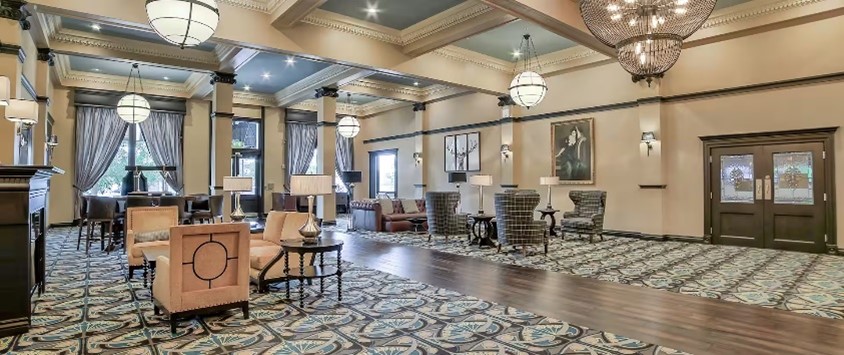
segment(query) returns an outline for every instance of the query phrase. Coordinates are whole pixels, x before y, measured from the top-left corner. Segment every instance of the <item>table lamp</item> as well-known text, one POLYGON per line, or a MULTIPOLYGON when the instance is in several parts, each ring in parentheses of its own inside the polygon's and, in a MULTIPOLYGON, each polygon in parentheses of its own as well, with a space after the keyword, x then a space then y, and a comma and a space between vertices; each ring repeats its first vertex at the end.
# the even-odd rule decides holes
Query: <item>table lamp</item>
MULTIPOLYGON (((354 191, 355 183, 359 183, 362 182, 362 171, 345 171, 341 173, 341 177, 344 182, 349 184, 349 202, 354 201, 354 191)), ((355 231, 354 222, 354 212, 348 211, 350 216, 349 219, 349 224, 347 227, 347 231, 355 231)))
POLYGON ((543 186, 548 186, 548 203, 546 207, 546 209, 550 210, 553 209, 552 206, 551 197, 552 199, 551 190, 552 186, 556 186, 559 185, 559 179, 556 177, 552 176, 550 177, 540 177, 540 185, 543 186))
POLYGON ((240 196, 242 192, 249 192, 253 190, 252 184, 254 180, 250 177, 243 177, 227 176, 223 178, 223 190, 227 192, 234 193, 234 198, 235 208, 230 217, 233 222, 240 222, 245 219, 245 215, 241 207, 240 196))
POLYGON ((307 196, 308 202, 308 221, 299 230, 300 235, 304 238, 304 243, 316 243, 321 231, 315 220, 313 211, 314 199, 316 195, 328 195, 334 192, 333 187, 334 177, 331 175, 292 175, 290 182, 290 191, 292 196, 307 196))
POLYGON ((483 193, 483 186, 492 186, 493 180, 491 175, 474 175, 469 178, 469 183, 474 186, 479 186, 479 209, 478 214, 482 215, 484 214, 483 207, 484 206, 483 199, 484 198, 483 193))

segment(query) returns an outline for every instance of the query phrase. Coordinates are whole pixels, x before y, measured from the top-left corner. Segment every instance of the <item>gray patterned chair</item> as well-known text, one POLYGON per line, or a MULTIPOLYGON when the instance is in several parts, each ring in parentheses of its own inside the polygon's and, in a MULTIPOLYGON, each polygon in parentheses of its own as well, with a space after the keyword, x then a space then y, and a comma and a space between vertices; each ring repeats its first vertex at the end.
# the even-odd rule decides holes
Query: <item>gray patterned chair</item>
POLYGON ((534 245, 543 245, 545 254, 547 255, 548 245, 547 227, 544 221, 534 220, 534 211, 540 201, 540 195, 534 190, 509 190, 502 193, 495 193, 494 198, 498 243, 498 252, 500 252, 502 245, 521 246, 523 254, 527 256, 527 247, 534 245))
POLYGON ((457 236, 463 234, 468 235, 467 223, 468 219, 468 214, 459 214, 455 211, 460 200, 460 194, 457 192, 427 192, 425 196, 425 206, 428 228, 428 241, 430 242, 434 235, 440 236, 444 236, 447 242, 449 236, 457 236))
POLYGON ((569 196, 575 206, 574 211, 565 212, 560 223, 564 239, 566 232, 573 233, 580 235, 588 233, 591 244, 595 235, 598 235, 603 242, 603 225, 606 206, 606 191, 570 191, 569 196))

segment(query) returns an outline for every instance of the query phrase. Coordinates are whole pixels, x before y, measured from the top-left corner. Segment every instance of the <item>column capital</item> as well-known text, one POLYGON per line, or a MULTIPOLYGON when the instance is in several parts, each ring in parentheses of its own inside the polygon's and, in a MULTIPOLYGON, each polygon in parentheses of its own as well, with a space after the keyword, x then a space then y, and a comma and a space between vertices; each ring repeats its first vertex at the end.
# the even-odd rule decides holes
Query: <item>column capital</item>
POLYGON ((4 18, 19 21, 20 25, 23 30, 28 30, 32 27, 27 19, 27 17, 31 14, 23 8, 26 4, 26 0, 2 0, 0 3, 0 18, 4 18))
POLYGON ((316 88, 315 98, 330 97, 335 98, 339 97, 338 89, 336 88, 326 87, 322 87, 317 89, 316 88))
POLYGON ((502 95, 504 96, 499 96, 498 99, 499 100, 498 105, 500 107, 517 105, 516 104, 515 102, 510 95, 502 95))
POLYGON ((228 84, 233 85, 237 83, 235 78, 237 75, 232 73, 218 72, 214 72, 211 76, 212 80, 211 81, 211 85, 214 85, 218 83, 228 84))
POLYGON ((37 60, 46 62, 50 65, 48 66, 53 66, 56 64, 55 63, 54 59, 55 55, 50 48, 37 48, 37 60))
POLYGON ((422 102, 418 102, 420 103, 414 103, 413 106, 413 111, 415 112, 422 111, 426 111, 426 103, 422 102))

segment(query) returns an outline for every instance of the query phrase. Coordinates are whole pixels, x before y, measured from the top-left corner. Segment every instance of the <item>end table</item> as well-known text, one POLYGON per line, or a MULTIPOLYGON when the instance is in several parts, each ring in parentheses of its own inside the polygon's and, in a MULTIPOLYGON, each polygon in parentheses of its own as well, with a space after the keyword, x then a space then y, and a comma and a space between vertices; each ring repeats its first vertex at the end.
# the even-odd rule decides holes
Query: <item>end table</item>
POLYGON ((320 279, 320 293, 324 293, 323 279, 329 277, 336 276, 338 281, 337 287, 338 295, 338 300, 342 302, 342 278, 341 255, 342 248, 344 243, 340 240, 332 237, 323 237, 318 239, 317 243, 307 244, 301 240, 291 241, 285 241, 281 243, 284 253, 284 272, 288 279, 286 286, 286 298, 290 300, 290 288, 289 279, 298 279, 300 297, 299 302, 300 308, 304 307, 304 280, 320 279), (305 266, 304 261, 304 255, 308 253, 319 254, 319 266, 305 266), (327 266, 324 262, 324 252, 336 252, 337 261, 335 266, 327 266), (299 263, 298 268, 291 268, 289 262, 289 257, 290 253, 297 253, 299 256, 299 263))
POLYGON ((469 217, 473 220, 471 228, 472 233, 475 237, 470 244, 476 244, 480 247, 488 246, 491 247, 496 247, 497 245, 492 239, 493 230, 492 221, 495 217, 490 215, 476 214, 469 217))
POLYGON ((550 208, 546 208, 542 209, 535 210, 541 214, 540 220, 545 220, 546 217, 550 217, 549 236, 557 236, 555 231, 556 223, 556 219, 555 214, 561 211, 550 208))

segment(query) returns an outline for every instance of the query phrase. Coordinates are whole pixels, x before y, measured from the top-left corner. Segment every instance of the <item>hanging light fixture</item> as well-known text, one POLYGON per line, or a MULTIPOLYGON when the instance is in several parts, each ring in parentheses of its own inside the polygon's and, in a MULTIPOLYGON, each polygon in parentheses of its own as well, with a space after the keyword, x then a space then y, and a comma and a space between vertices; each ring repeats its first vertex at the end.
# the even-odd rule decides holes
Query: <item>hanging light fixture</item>
POLYGON ((580 10, 585 23, 592 34, 603 43, 616 49, 619 62, 624 69, 633 75, 633 81, 645 80, 650 84, 654 78, 661 78, 678 60, 681 52, 683 41, 699 29, 713 11, 717 0, 580 0, 580 10))
MULTIPOLYGON (((343 137, 348 138, 353 138, 357 136, 361 129, 359 121, 354 117, 349 115, 342 117, 338 123, 337 128, 338 133, 343 137)), ((347 104, 351 106, 351 93, 347 93, 347 104)))
POLYGON ((146 11, 150 25, 163 39, 182 48, 196 46, 210 39, 216 30, 219 20, 219 9, 215 0, 146 0, 146 11))
POLYGON ((135 62, 130 70, 129 77, 127 82, 125 91, 127 94, 120 99, 117 105, 117 115, 123 120, 131 124, 143 122, 149 117, 150 111, 150 104, 145 98, 138 94, 137 87, 140 83, 140 92, 143 93, 143 88, 140 74, 139 65, 135 62), (129 94, 129 85, 131 82, 133 86, 133 90, 129 94), (133 76, 137 71, 137 79, 133 76))
MULTIPOLYGON (((541 71, 537 52, 530 34, 525 34, 520 45, 519 55, 524 55, 524 62, 523 71, 513 79, 509 88, 510 95, 515 103, 528 109, 540 103, 544 98, 548 89, 545 81, 537 71, 541 71), (532 65, 535 60, 536 72, 532 65)), ((518 61, 516 67, 518 70, 518 61)))

